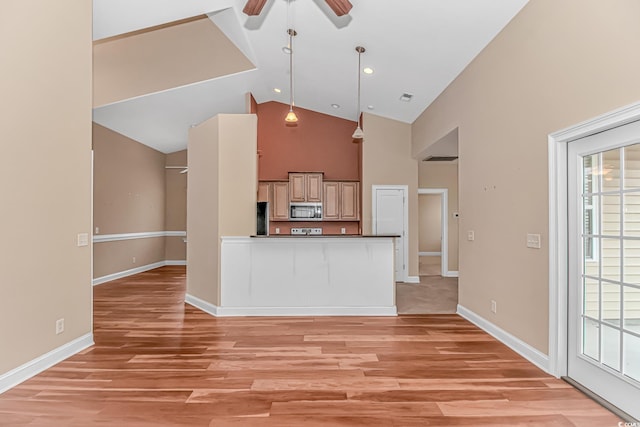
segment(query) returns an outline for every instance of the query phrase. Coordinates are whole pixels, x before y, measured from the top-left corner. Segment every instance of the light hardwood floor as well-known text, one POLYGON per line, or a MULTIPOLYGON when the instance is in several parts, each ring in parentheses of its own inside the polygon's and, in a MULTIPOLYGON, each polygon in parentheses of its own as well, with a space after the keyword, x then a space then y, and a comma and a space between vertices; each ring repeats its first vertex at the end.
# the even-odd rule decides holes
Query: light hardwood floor
POLYGON ((184 303, 185 275, 184 267, 166 267, 95 287, 94 295, 95 333, 96 345, 0 395, 0 426, 279 426, 498 426, 618 426, 618 418, 564 382, 548 376, 491 337, 455 314, 418 316, 369 317, 214 318, 184 303))

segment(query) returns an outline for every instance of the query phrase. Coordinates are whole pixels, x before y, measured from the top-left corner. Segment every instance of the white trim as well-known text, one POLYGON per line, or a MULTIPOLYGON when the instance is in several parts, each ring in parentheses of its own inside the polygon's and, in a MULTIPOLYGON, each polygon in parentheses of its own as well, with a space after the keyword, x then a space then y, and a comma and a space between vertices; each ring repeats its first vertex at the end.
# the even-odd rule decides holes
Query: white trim
POLYGON ((447 271, 442 275, 445 277, 455 277, 455 278, 459 277, 459 272, 457 271, 447 271))
POLYGON ((420 283, 420 279, 419 276, 407 276, 405 283, 420 283))
POLYGON ((444 188, 418 188, 418 195, 431 194, 441 195, 441 275, 445 277, 453 277, 451 276, 447 276, 448 272, 448 223, 449 219, 448 214, 448 189, 444 188))
POLYGON ((25 381, 64 360, 93 345, 93 333, 88 333, 67 343, 24 364, 12 370, 0 375, 0 394, 25 381))
POLYGON ((567 144, 571 141, 635 121, 640 119, 640 101, 570 127, 553 133, 548 136, 549 185, 549 369, 550 374, 560 377, 567 374, 568 285, 568 243, 567 236, 568 226, 567 221, 568 209, 567 202, 568 198, 567 189, 567 144))
POLYGON ((404 204, 404 228, 403 232, 404 248, 404 267, 401 278, 405 283, 408 279, 409 261, 409 247, 408 243, 409 239, 409 189, 408 185, 372 185, 372 233, 377 235, 377 190, 399 190, 403 191, 404 204))
POLYGON ((93 286, 98 285, 118 279, 126 277, 147 271, 167 265, 165 260, 159 262, 153 263, 127 270, 110 274, 105 276, 99 277, 92 280, 93 286))
POLYGON ((165 260, 164 265, 167 266, 185 266, 187 265, 187 261, 185 260, 165 260))
POLYGON ((474 324, 507 346, 544 371, 549 373, 549 360, 548 356, 523 341, 500 328, 494 324, 461 305, 457 305, 457 314, 474 324))
POLYGON ((186 231, 160 231, 156 232, 145 232, 127 233, 111 234, 97 235, 93 235, 93 243, 98 243, 116 241, 130 240, 146 238, 169 237, 186 237, 186 231))
POLYGON ((394 305, 393 307, 217 307, 217 317, 223 317, 252 316, 397 316, 397 310, 394 305))
POLYGON ((193 306, 213 316, 218 316, 219 307, 201 299, 192 295, 187 293, 185 296, 185 303, 193 306))
POLYGON ((442 256, 442 252, 418 252, 418 255, 424 257, 429 257, 442 256))

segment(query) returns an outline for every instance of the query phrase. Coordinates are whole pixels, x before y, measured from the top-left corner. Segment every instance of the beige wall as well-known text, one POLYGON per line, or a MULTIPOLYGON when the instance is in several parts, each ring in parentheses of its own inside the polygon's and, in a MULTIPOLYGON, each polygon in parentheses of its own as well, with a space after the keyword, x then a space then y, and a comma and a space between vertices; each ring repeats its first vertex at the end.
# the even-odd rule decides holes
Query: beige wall
POLYGON ((436 194, 420 194, 418 197, 418 202, 419 224, 418 228, 419 240, 418 248, 419 252, 441 252, 441 196, 436 194))
POLYGON ((453 213, 458 211, 458 163, 420 162, 418 172, 419 188, 446 188, 448 191, 448 236, 448 271, 458 271, 458 258, 459 220, 453 217, 453 213))
POLYGON ((257 117, 252 114, 222 114, 214 117, 190 130, 188 148, 187 233, 188 237, 187 250, 188 261, 187 272, 187 293, 215 305, 220 305, 220 238, 224 236, 246 236, 255 234, 256 220, 255 216, 257 171, 256 155, 257 149, 257 117))
POLYGON ((413 153, 417 154, 454 128, 459 127, 460 231, 463 237, 468 230, 475 230, 475 242, 460 238, 459 303, 543 352, 548 351, 548 187, 547 134, 636 101, 640 98, 640 56, 632 53, 640 49, 639 2, 635 0, 535 0, 530 2, 492 42, 418 119, 412 127, 413 153), (538 250, 526 248, 526 233, 542 234, 543 249, 538 250), (497 315, 490 312, 490 302, 497 300, 497 315))
MULTIPOLYGON (((165 155, 157 151, 113 131, 94 123, 93 128, 94 170, 94 232, 97 227, 100 235, 111 234, 165 231, 165 174, 165 155)), ((147 238, 131 240, 94 243, 94 278, 100 277, 165 260, 165 238, 147 238)))
POLYGON ((136 32, 99 41, 94 44, 94 103, 96 107, 130 98, 252 69, 253 65, 209 18, 203 17, 198 19, 136 32))
MULTIPOLYGON (((187 180, 187 173, 180 173, 183 169, 166 169, 165 174, 166 174, 165 201, 166 205, 165 216, 165 230, 172 231, 186 231, 187 180)), ((174 236, 168 236, 165 240, 165 260, 186 260, 186 245, 182 237, 174 236)), ((166 166, 187 166, 187 150, 184 150, 166 155, 166 166)))
POLYGON ((77 233, 91 233, 91 1, 63 0, 52 2, 48 0, 5 0, 0 3, 0 139, 2 143, 3 166, 0 170, 1 217, 3 225, 3 234, 0 246, 0 269, 2 273, 0 293, 0 375, 91 332, 91 246, 76 247, 77 233), (65 332, 55 335, 55 321, 65 318, 65 332))
POLYGON ((418 276, 418 199, 417 195, 418 173, 418 162, 411 157, 411 125, 382 117, 364 113, 363 118, 363 125, 365 132, 365 138, 362 144, 362 223, 363 234, 370 234, 372 229, 372 185, 408 185, 409 212, 408 271, 408 276, 418 276))

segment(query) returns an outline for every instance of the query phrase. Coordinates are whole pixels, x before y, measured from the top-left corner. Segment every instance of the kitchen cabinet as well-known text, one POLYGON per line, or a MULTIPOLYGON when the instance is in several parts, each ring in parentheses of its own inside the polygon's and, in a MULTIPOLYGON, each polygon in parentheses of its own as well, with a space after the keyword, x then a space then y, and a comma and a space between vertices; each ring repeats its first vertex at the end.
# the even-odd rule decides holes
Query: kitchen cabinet
POLYGON ((285 181, 285 182, 270 182, 271 190, 270 192, 271 196, 270 202, 271 208, 271 221, 289 221, 289 183, 285 181))
POLYGON ((329 221, 336 220, 351 221, 357 221, 360 219, 359 194, 359 182, 324 182, 323 186, 324 194, 323 212, 324 220, 329 221))
POLYGON ((267 182, 259 182, 258 184, 257 201, 260 202, 269 202, 270 186, 268 182, 267 182))
POLYGON ((296 173, 291 172, 289 175, 289 196, 290 202, 302 202, 321 203, 322 201, 323 189, 323 173, 296 173))

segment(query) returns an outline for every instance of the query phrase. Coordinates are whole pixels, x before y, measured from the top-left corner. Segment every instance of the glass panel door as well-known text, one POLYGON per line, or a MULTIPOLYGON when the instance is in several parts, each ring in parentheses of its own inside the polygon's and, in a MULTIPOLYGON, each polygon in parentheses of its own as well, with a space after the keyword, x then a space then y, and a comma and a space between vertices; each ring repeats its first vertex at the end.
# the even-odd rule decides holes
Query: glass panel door
POLYGON ((636 418, 640 416, 640 338, 640 121, 569 143, 569 238, 570 242, 569 267, 569 351, 568 370, 569 376, 636 418))

